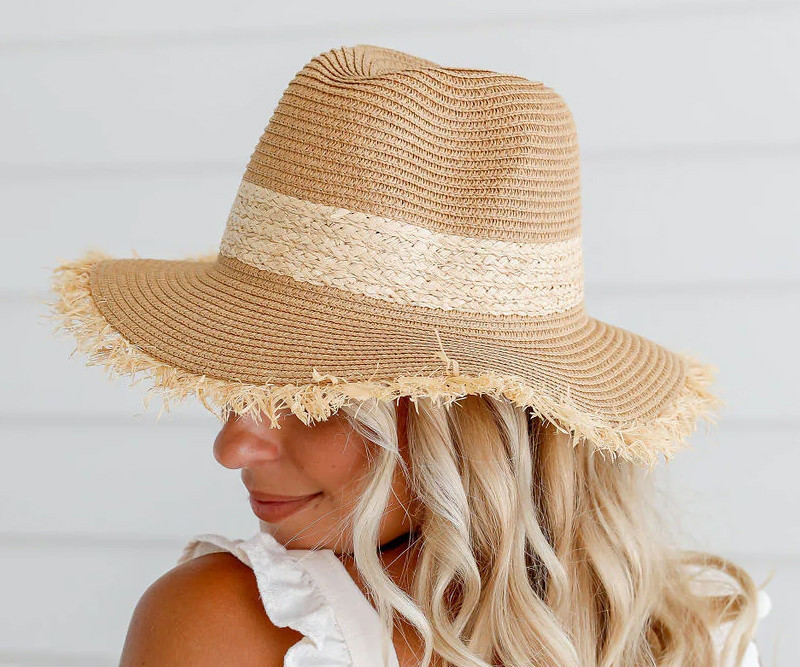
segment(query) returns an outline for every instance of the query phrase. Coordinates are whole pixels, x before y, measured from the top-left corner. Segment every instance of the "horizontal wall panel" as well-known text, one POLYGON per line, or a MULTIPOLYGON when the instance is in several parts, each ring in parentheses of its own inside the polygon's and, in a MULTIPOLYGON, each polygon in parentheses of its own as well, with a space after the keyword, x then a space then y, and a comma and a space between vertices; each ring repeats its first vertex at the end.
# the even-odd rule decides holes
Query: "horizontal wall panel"
POLYGON ((800 285, 800 226, 788 221, 800 219, 800 202, 794 193, 800 180, 800 156, 734 156, 710 155, 587 157, 582 168, 582 186, 585 280, 589 288, 614 284, 622 291, 633 288, 646 292, 652 287, 700 290, 727 289, 742 293, 772 285, 800 285))
POLYGON ((247 535, 257 529, 258 519, 252 512, 239 470, 226 469, 214 459, 212 448, 219 426, 211 415, 203 422, 139 425, 131 418, 114 423, 75 425, 24 423, 0 426, 0 439, 4 444, 4 463, 0 471, 0 546, 5 539, 23 541, 31 537, 86 535, 95 539, 120 540, 177 538, 185 533, 219 532, 235 536, 247 535))
MULTIPOLYGON (((0 589, 5 593, 0 600, 0 665, 9 664, 2 659, 7 656, 14 658, 13 664, 38 665, 114 665, 118 659, 133 609, 141 594, 155 579, 174 565, 178 552, 172 547, 134 550, 100 549, 71 547, 63 549, 0 549, 0 589), (43 653, 49 656, 48 662, 36 660, 43 653), (22 662, 26 655, 31 655, 30 659, 22 662)), ((761 560, 735 558, 760 584, 771 570, 775 575, 766 588, 772 600, 772 610, 758 630, 757 637, 764 665, 790 665, 800 652, 800 641, 795 630, 800 622, 800 605, 796 593, 800 588, 800 564, 797 560, 765 559, 761 560)))
MULTIPOLYGON (((589 288, 585 305, 592 316, 638 333, 679 352, 689 353, 720 368, 715 389, 727 404, 723 414, 738 419, 797 420, 797 378, 800 372, 798 355, 791 353, 798 326, 797 294, 724 291, 717 293, 695 293, 691 290, 664 293, 599 291, 589 288)), ((149 385, 141 374, 133 392, 128 392, 129 380, 116 377, 110 386, 100 366, 85 367, 85 356, 69 354, 75 347, 72 337, 61 332, 58 336, 52 334, 53 323, 44 321, 46 307, 32 300, 7 300, 3 305, 6 326, 0 332, 3 362, 13 381, 0 386, 4 414, 53 417, 139 413, 141 396, 149 385)), ((156 397, 142 419, 154 420, 162 403, 156 397)), ((193 399, 184 404, 197 413, 203 409, 193 399)), ((184 414, 179 404, 175 414, 184 414)))
POLYGON ((800 52, 796 36, 800 22, 800 6, 761 13, 703 13, 685 20, 651 20, 520 22, 514 20, 434 25, 428 29, 389 23, 362 28, 345 24, 299 34, 288 40, 266 39, 257 34, 218 41, 176 41, 166 38, 141 44, 113 40, 76 49, 8 49, 0 55, 0 77, 4 82, 4 121, 0 133, 6 170, 23 164, 34 173, 39 164, 71 165, 154 162, 246 162, 290 78, 315 54, 343 44, 372 43, 400 49, 451 66, 478 67, 540 79, 561 93, 574 112, 583 152, 661 147, 680 152, 694 145, 768 145, 796 151, 800 138, 800 90, 791 84, 800 52))
POLYGON ((35 547, 10 548, 0 547, 0 589, 4 591, 0 604, 0 665, 5 655, 19 659, 34 647, 33 665, 37 654, 70 656, 76 654, 98 663, 116 658, 121 651, 130 618, 137 601, 151 583, 175 564, 181 549, 172 547, 110 549, 97 548, 91 545, 78 545, 60 549, 35 547))
MULTIPOLYGON (((70 428, 34 424, 0 425, 0 438, 5 443, 4 464, 0 472, 0 545, 73 542, 84 538, 101 543, 171 540, 177 542, 184 533, 218 532, 235 537, 248 535, 258 527, 238 471, 226 470, 213 459, 212 448, 217 429, 214 425, 181 422, 168 426, 134 426, 129 419, 115 424, 77 425, 70 428)), ((784 522, 784 507, 800 507, 800 490, 791 478, 800 465, 800 430, 795 427, 743 426, 732 421, 707 434, 703 428, 692 437, 690 447, 656 470, 660 503, 666 516, 676 518, 676 539, 685 544, 751 554, 800 554, 800 524, 784 522)))
POLYGON ((94 175, 87 178, 46 178, 42 180, 0 180, 0 192, 4 194, 10 219, 26 219, 26 225, 16 225, 9 230, 20 250, 11 267, 0 269, 0 284, 6 293, 32 289, 43 291, 48 290, 52 269, 63 259, 74 259, 90 248, 97 248, 117 257, 132 257, 136 251, 141 257, 178 258, 217 251, 225 228, 227 217, 241 179, 239 170, 230 169, 226 172, 163 175, 159 177, 129 175, 94 175), (29 204, 32 200, 39 202, 35 208, 29 204))
MULTIPOLYGON (((786 223, 800 217, 800 202, 794 193, 800 178, 800 153, 796 156, 611 156, 589 156, 583 163, 583 221, 585 270, 587 285, 647 289, 652 286, 731 286, 737 289, 784 283, 800 285, 800 226, 786 223)), ((26 222, 9 226, 8 239, 16 248, 0 269, 0 291, 13 292, 48 289, 51 268, 61 258, 72 259, 94 246, 119 257, 131 257, 134 250, 144 257, 173 258, 217 250, 244 169, 233 166, 193 170, 188 164, 185 171, 151 169, 67 172, 34 178, 0 178, 0 194, 8 220, 26 222)))
MULTIPOLYGON (((13 13, 8 11, 0 28, 0 39, 15 45, 36 45, 43 40, 54 40, 58 43, 89 39, 112 33, 114 37, 136 38, 172 32, 189 37, 217 36, 232 31, 261 31, 279 36, 296 36, 298 32, 317 31, 332 24, 352 23, 371 24, 402 21, 414 25, 424 25, 472 21, 489 22, 507 19, 546 21, 614 19, 619 16, 692 16, 700 12, 753 12, 752 8, 732 0, 702 0, 689 5, 679 0, 640 0, 634 8, 627 0, 538 0, 535 6, 521 0, 506 0, 488 7, 483 1, 441 0, 434 4, 416 0, 399 4, 367 2, 363 0, 350 1, 345 12, 341 6, 319 0, 310 0, 301 5, 289 3, 267 5, 256 0, 230 0, 224 6, 216 2, 176 0, 166 3, 148 0, 129 6, 113 6, 98 0, 74 0, 68 6, 57 0, 41 0, 35 3, 15 5, 13 13)), ((778 3, 762 2, 759 9, 769 11, 778 3)))
POLYGON ((731 421, 724 422, 708 435, 703 428, 693 437, 691 448, 680 452, 666 465, 659 466, 654 472, 657 484, 657 500, 664 515, 674 522, 673 530, 677 542, 700 550, 707 549, 767 557, 773 554, 800 556, 800 522, 786 520, 786 508, 800 508, 800 491, 794 481, 794 474, 800 464, 800 429, 797 425, 787 426, 763 424, 744 425, 731 421))

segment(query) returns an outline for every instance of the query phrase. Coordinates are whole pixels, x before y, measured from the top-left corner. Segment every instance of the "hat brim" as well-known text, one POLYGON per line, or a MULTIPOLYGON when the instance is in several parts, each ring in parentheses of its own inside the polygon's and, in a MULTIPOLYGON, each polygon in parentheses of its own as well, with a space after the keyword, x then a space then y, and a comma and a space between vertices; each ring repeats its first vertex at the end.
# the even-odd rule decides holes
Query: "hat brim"
POLYGON ((722 402, 708 390, 717 368, 666 348, 642 336, 589 316, 583 306, 550 318, 484 316, 404 306, 255 269, 223 254, 177 260, 111 257, 97 250, 77 260, 64 262, 55 269, 52 286, 58 297, 51 305, 51 314, 76 337, 79 351, 89 353, 88 364, 101 364, 118 374, 134 376, 142 371, 152 383, 145 402, 159 394, 166 407, 193 394, 223 421, 229 413, 267 415, 275 426, 279 411, 289 410, 305 422, 324 420, 349 400, 431 397, 449 402, 474 392, 503 396, 602 450, 632 462, 653 466, 663 454, 668 461, 703 418, 711 425, 722 402))

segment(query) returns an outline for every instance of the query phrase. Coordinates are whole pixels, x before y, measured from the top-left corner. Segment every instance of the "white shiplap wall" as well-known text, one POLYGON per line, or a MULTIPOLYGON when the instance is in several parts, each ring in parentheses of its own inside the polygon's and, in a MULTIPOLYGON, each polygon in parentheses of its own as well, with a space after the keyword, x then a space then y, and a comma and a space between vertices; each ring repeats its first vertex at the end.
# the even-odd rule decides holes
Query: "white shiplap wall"
POLYGON ((236 473, 221 469, 210 454, 217 421, 193 403, 156 422, 157 402, 141 415, 142 387, 107 381, 99 368, 85 368, 68 338, 54 338, 43 316, 50 268, 93 245, 120 256, 177 257, 216 249, 244 167, 286 84, 312 55, 343 44, 374 43, 411 52, 448 65, 496 69, 544 81, 563 95, 576 117, 582 150, 587 307, 595 315, 719 366, 718 390, 727 403, 719 429, 694 437, 693 446, 660 472, 666 505, 674 508, 686 545, 734 557, 761 581, 769 574, 773 608, 758 634, 764 665, 791 665, 800 662, 800 578, 798 354, 791 351, 798 325, 800 206, 800 92, 798 88, 800 6, 797 2, 549 0, 523 2, 285 3, 280 7, 254 1, 116 3, 47 1, 0 4, 0 207, 6 251, 0 271, 4 381, 0 387, 0 665, 111 665, 116 663, 133 606, 147 585, 172 566, 185 539, 201 531, 246 536, 257 528, 236 473))

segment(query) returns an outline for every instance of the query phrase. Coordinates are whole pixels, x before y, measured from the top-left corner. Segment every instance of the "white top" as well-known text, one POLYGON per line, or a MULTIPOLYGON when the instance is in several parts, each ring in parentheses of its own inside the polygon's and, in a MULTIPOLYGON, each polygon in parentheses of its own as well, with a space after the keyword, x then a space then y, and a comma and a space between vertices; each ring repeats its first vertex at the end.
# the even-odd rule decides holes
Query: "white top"
POLYGON ((305 636, 288 649, 284 659, 284 667, 400 667, 393 645, 389 643, 390 654, 384 662, 380 660, 383 647, 380 617, 334 552, 329 549, 287 549, 268 532, 262 530, 249 539, 231 539, 215 534, 202 534, 194 536, 185 547, 177 563, 212 552, 228 551, 253 569, 261 599, 268 617, 278 627, 291 627, 305 636))
MULTIPOLYGON (((291 627, 305 636, 288 649, 284 659, 284 667, 400 667, 393 645, 389 644, 390 654, 382 661, 382 627, 378 613, 362 592, 338 557, 329 549, 287 549, 267 531, 262 529, 249 539, 230 539, 218 534, 202 534, 194 536, 185 546, 177 564, 208 553, 228 551, 253 569, 261 599, 268 617, 278 627, 291 627)), ((740 667, 760 667, 756 644, 751 641, 740 667)), ((767 592, 759 591, 758 608, 759 620, 768 614, 771 604, 767 592)), ((714 638, 720 650, 726 634, 726 625, 717 628, 714 638)))

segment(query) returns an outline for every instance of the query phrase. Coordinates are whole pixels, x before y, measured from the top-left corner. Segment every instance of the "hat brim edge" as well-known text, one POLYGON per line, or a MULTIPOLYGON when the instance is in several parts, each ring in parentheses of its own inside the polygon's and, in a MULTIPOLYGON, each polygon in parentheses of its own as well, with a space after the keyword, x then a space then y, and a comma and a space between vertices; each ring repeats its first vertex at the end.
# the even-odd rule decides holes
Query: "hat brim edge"
MULTIPOLYGON (((173 405, 194 396, 223 423, 232 412, 238 415, 251 414, 257 421, 264 414, 276 428, 280 413, 288 409, 306 424, 325 420, 350 400, 389 400, 408 395, 412 400, 427 397, 449 404, 469 394, 485 394, 506 398, 519 407, 527 407, 565 433, 574 436, 573 446, 585 441, 601 452, 652 469, 663 456, 668 462, 682 447, 702 419, 709 427, 717 423, 718 411, 725 403, 710 390, 718 369, 687 354, 677 353, 684 365, 684 374, 674 399, 654 418, 644 422, 620 425, 611 423, 599 416, 588 414, 561 397, 557 398, 517 377, 492 372, 470 375, 459 372, 457 363, 442 375, 397 377, 393 382, 349 381, 345 378, 314 372, 313 382, 301 385, 253 384, 199 375, 159 360, 129 341, 110 325, 95 303, 88 280, 93 270, 100 261, 118 259, 101 250, 91 249, 79 258, 60 262, 53 270, 50 286, 57 298, 48 304, 48 317, 56 322, 56 332, 65 331, 73 335, 76 342, 75 352, 88 355, 85 365, 102 365, 111 377, 124 376, 131 378, 131 386, 146 378, 151 383, 143 399, 144 410, 156 395, 163 401, 157 419, 173 405)), ((189 256, 183 260, 213 262, 215 254, 189 256)))

